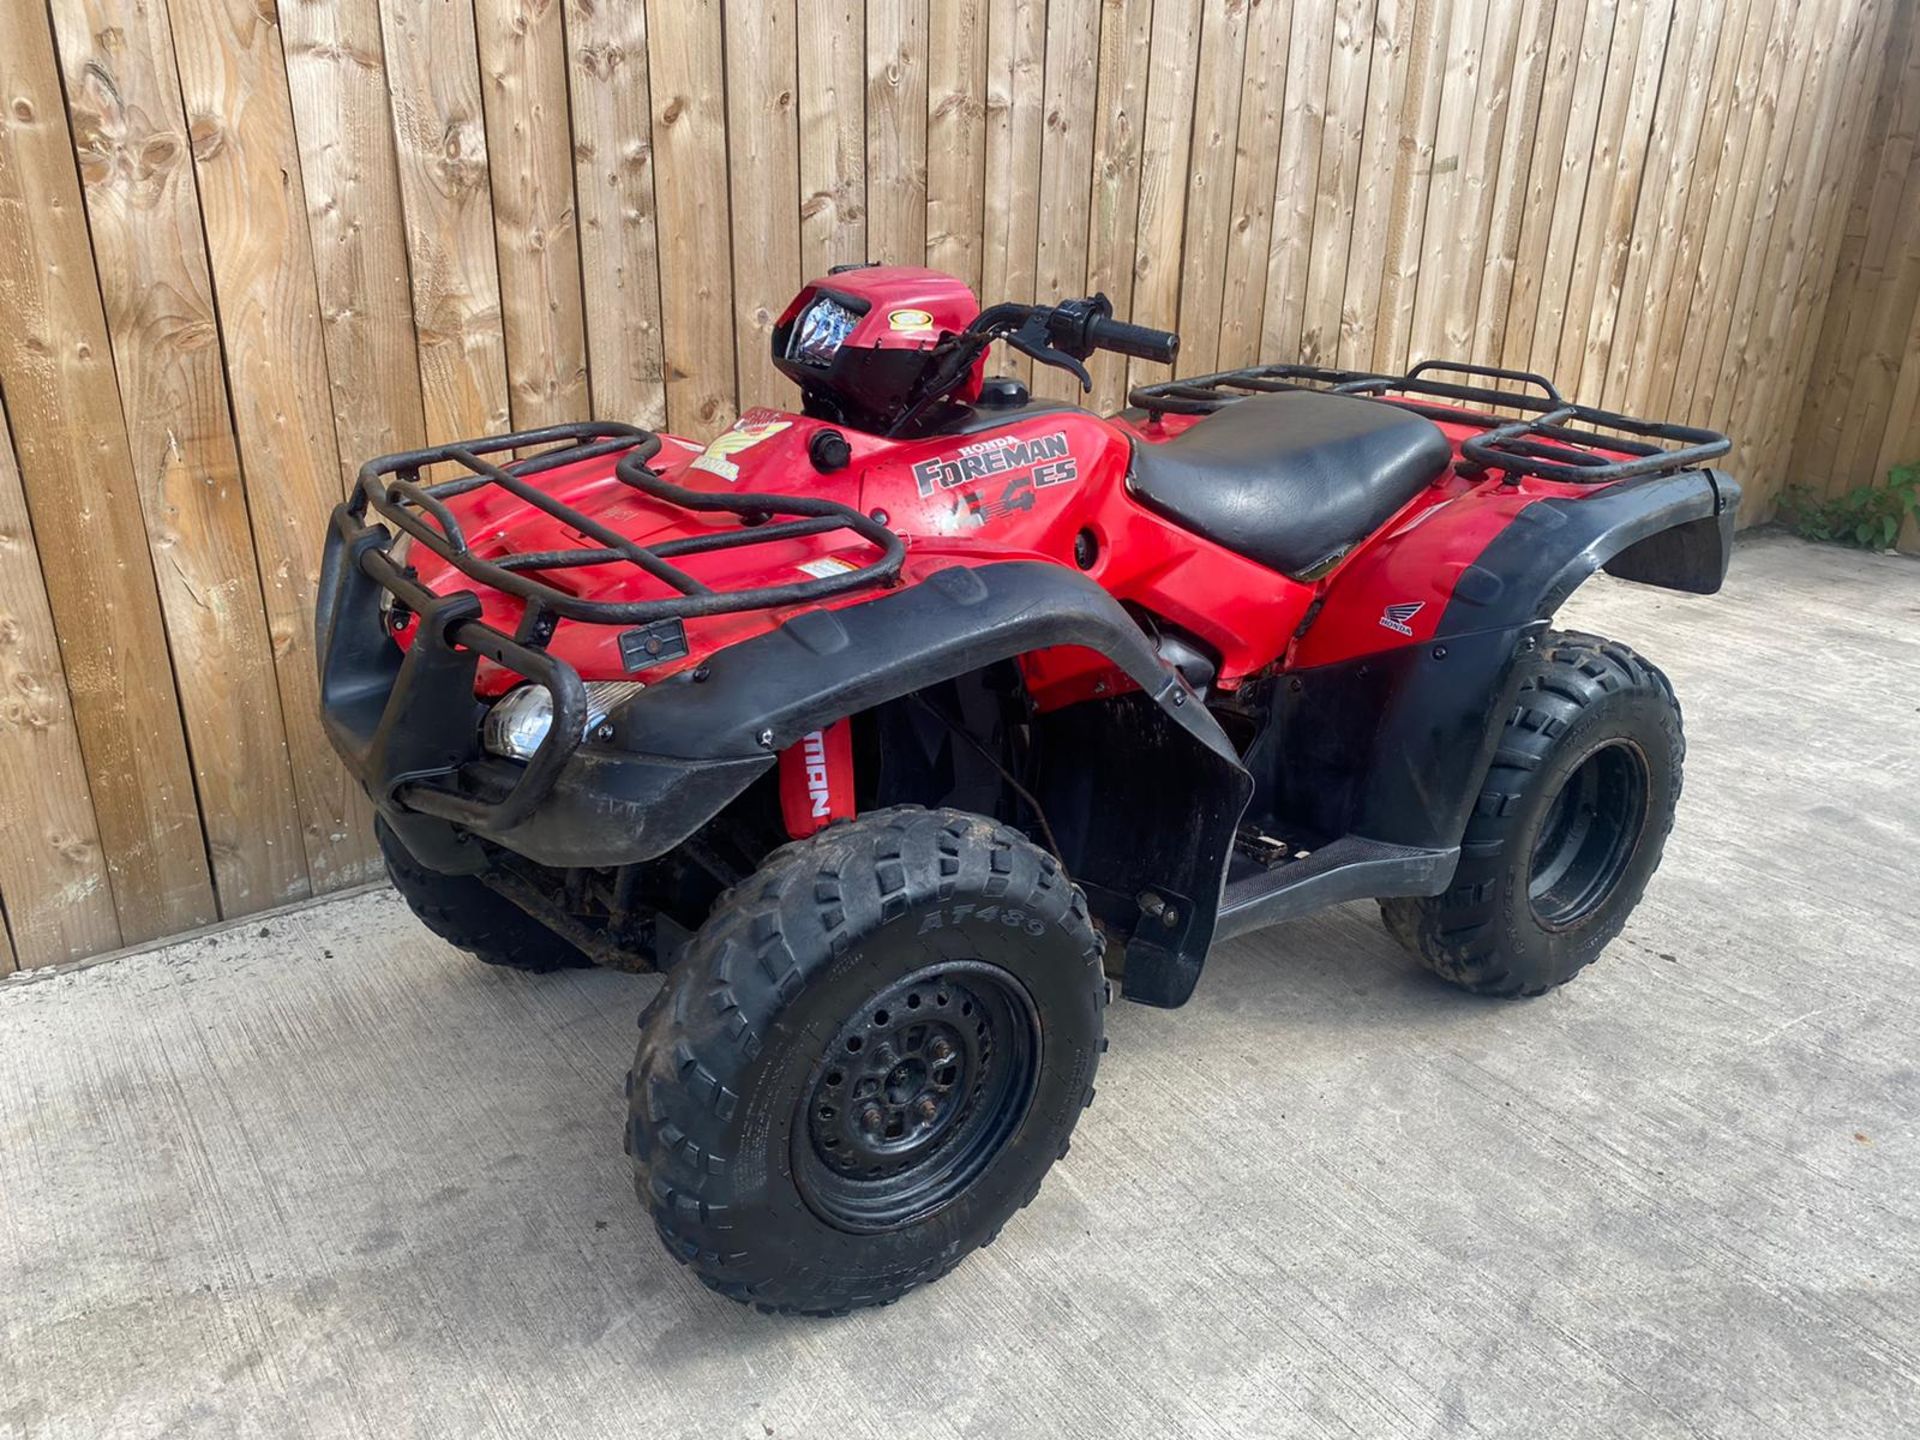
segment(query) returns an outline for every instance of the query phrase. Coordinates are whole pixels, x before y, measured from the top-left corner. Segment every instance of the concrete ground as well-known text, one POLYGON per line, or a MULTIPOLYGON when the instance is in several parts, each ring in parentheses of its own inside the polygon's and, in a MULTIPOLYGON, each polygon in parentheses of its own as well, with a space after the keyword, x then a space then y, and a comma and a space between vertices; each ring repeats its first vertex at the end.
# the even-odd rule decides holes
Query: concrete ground
POLYGON ((1115 1007, 1099 1098, 1034 1206, 950 1278, 892 1308, 832 1322, 767 1319, 711 1296, 660 1250, 633 1197, 619 1138, 634 1017, 657 982, 608 972, 525 978, 476 966, 419 930, 390 892, 367 893, 79 971, 0 985, 0 1435, 712 1436, 1619 1435, 1892 1437, 1920 1433, 1920 565, 1761 536, 1743 543, 1728 594, 1706 601, 1596 581, 1566 618, 1633 642, 1669 670, 1688 708, 1688 790, 1665 866, 1622 939, 1576 984, 1529 1004, 1479 1002, 1426 977, 1358 904, 1222 947, 1186 1011, 1115 1007))

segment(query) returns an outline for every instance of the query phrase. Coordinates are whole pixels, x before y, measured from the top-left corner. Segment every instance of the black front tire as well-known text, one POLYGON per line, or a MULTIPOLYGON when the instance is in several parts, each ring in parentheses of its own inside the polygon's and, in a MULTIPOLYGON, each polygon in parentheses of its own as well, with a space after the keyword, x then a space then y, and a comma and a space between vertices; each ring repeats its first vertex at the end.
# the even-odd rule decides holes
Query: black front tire
POLYGON ((961 811, 903 809, 879 811, 777 850, 751 878, 723 897, 646 1013, 629 1091, 628 1141, 638 1192, 668 1249, 720 1294, 767 1311, 826 1315, 889 1302, 950 1270, 1032 1199, 1092 1096, 1108 988, 1084 898, 1052 857, 1009 828, 961 811))
POLYGON ((1380 901, 1386 928, 1432 972, 1475 993, 1512 997, 1538 995, 1573 978, 1618 935, 1658 866, 1681 792, 1685 747, 1679 705, 1670 684, 1659 670, 1626 646, 1584 633, 1551 633, 1530 665, 1463 839, 1461 859, 1449 889, 1438 897, 1380 901))
POLYGON ((539 973, 593 966, 589 957, 473 876, 447 875, 422 866, 383 820, 375 819, 376 836, 392 883, 413 912, 431 932, 488 965, 539 973))

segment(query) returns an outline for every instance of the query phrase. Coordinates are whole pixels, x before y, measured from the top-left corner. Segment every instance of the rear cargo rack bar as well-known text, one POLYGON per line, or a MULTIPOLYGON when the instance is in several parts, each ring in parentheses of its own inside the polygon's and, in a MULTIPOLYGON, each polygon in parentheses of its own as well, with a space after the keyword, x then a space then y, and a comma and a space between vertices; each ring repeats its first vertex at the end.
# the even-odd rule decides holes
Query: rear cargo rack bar
POLYGON ((370 510, 477 583, 524 599, 529 610, 520 637, 543 644, 555 617, 600 624, 633 625, 808 603, 895 580, 904 562, 904 544, 894 532, 851 506, 814 497, 744 492, 719 494, 692 490, 666 481, 647 465, 662 447, 659 435, 638 427, 611 422, 579 422, 451 443, 379 457, 363 466, 347 509, 357 521, 370 510), (668 506, 710 515, 733 515, 739 526, 646 546, 633 541, 536 485, 531 477, 577 462, 619 454, 614 474, 621 483, 668 506), (719 592, 672 563, 677 558, 840 531, 851 531, 878 551, 875 558, 838 575, 719 592), (498 486, 592 541, 584 546, 483 558, 477 555, 447 501, 487 485, 498 486), (677 594, 656 599, 610 603, 587 599, 536 578, 539 573, 621 563, 636 567, 677 594), (422 483, 422 470, 443 462, 458 465, 466 472, 436 483, 422 483), (540 453, 500 463, 486 457, 537 447, 540 453))
POLYGON ((1501 471, 1511 483, 1526 475, 1570 484, 1597 485, 1694 468, 1729 451, 1731 441, 1720 432, 1668 422, 1654 422, 1567 401, 1549 379, 1535 373, 1457 362, 1428 360, 1400 376, 1303 364, 1263 365, 1135 387, 1129 402, 1152 417, 1209 415, 1227 405, 1261 395, 1313 389, 1385 400, 1437 420, 1483 426, 1483 433, 1461 443, 1462 462, 1483 471, 1501 471), (1518 391, 1433 378, 1436 371, 1522 386, 1518 391), (1466 407, 1485 406, 1530 412, 1516 419, 1466 407), (1595 449, 1626 455, 1626 460, 1595 454, 1595 449))

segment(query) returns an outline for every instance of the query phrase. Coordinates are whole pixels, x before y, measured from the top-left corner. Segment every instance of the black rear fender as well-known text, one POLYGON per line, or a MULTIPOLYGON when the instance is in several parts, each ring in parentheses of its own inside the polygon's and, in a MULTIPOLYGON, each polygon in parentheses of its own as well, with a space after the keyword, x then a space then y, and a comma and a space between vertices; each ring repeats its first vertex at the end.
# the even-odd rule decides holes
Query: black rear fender
POLYGON ((1460 576, 1431 641, 1289 674, 1273 694, 1273 725, 1247 760, 1258 781, 1252 816, 1330 836, 1353 835, 1392 844, 1439 850, 1457 846, 1524 674, 1522 666, 1564 601, 1597 570, 1661 587, 1708 595, 1719 589, 1727 570, 1740 487, 1718 470, 1696 470, 1619 483, 1583 498, 1540 500, 1526 507, 1460 576))

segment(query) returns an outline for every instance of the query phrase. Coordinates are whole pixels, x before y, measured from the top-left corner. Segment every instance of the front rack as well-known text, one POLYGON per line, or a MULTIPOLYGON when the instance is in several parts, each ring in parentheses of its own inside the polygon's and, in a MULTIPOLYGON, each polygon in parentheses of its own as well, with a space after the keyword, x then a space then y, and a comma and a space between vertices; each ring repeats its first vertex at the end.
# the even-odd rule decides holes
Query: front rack
POLYGON ((1485 432, 1461 442, 1463 463, 1480 471, 1502 471, 1510 483, 1526 475, 1567 483, 1595 485, 1692 468, 1728 452, 1731 442, 1725 435, 1703 428, 1645 420, 1566 401, 1549 379, 1533 373, 1465 363, 1428 360, 1400 376, 1300 364, 1264 365, 1135 387, 1130 403, 1152 416, 1210 414, 1227 405, 1262 395, 1309 389, 1376 398, 1407 396, 1393 402, 1435 420, 1482 425, 1485 432), (1524 385, 1528 389, 1511 391, 1429 378, 1436 371, 1524 385), (1459 407, 1464 403, 1530 412, 1518 420, 1459 407), (1593 452, 1596 448, 1630 457, 1619 461, 1593 452))
POLYGON ((895 580, 904 562, 904 544, 894 532, 851 506, 813 497, 743 492, 720 494, 687 489, 662 479, 647 463, 661 448, 660 436, 636 426, 585 421, 413 450, 370 460, 362 469, 348 509, 357 521, 370 510, 479 584, 519 597, 526 605, 518 639, 542 646, 559 618, 602 624, 636 625, 807 603, 895 580), (736 515, 740 526, 642 546, 532 483, 531 477, 586 460, 618 454, 617 480, 656 501, 697 513, 736 515), (682 557, 839 531, 851 531, 879 551, 877 557, 844 573, 789 583, 717 591, 671 562, 682 557), (448 501, 487 485, 496 485, 594 542, 578 547, 483 558, 477 555, 448 501), (622 602, 592 601, 537 578, 543 573, 611 564, 631 564, 676 593, 670 597, 622 602), (422 483, 422 470, 447 462, 466 472, 435 483, 422 483), (487 456, 538 447, 538 453, 500 464, 487 456))

